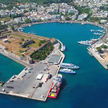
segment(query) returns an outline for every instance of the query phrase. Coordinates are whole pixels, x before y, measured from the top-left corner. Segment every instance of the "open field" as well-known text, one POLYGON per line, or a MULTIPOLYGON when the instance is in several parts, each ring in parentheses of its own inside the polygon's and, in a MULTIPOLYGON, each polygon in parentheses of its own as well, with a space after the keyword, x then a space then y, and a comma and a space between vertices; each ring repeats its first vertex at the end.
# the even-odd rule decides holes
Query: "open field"
POLYGON ((6 34, 7 36, 8 34, 7 40, 9 41, 5 42, 2 40, 0 40, 0 44, 4 46, 5 46, 5 50, 6 50, 12 53, 16 54, 16 55, 21 57, 24 56, 26 57, 27 56, 29 57, 33 52, 39 49, 48 43, 49 39, 47 38, 37 36, 20 32, 14 32, 6 34), (25 45, 27 46, 23 48, 22 45, 27 42, 30 40, 31 40, 34 42, 27 45, 25 45))

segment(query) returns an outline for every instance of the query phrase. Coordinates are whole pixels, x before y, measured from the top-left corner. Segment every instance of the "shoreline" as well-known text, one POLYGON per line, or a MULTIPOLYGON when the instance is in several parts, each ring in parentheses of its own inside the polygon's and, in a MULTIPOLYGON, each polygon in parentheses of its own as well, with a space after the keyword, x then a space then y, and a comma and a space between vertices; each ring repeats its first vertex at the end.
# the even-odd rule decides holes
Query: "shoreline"
MULTIPOLYGON (((18 92, 16 89, 15 91, 13 90, 14 91, 3 92, 4 87, 6 90, 8 89, 4 86, 6 86, 12 82, 9 82, 13 79, 9 79, 1 89, 0 87, 0 93, 3 94, 14 96, 16 96, 30 99, 42 101, 46 101, 47 97, 48 97, 48 93, 51 85, 51 81, 53 80, 48 81, 46 85, 45 84, 45 88, 44 86, 43 89, 47 89, 48 90, 44 93, 44 91, 42 91, 43 93, 40 93, 41 89, 37 90, 36 85, 37 86, 35 83, 35 87, 36 89, 35 90, 31 90, 33 91, 29 93, 31 94, 27 94, 29 91, 24 90, 26 91, 24 92, 18 92), (43 99, 42 94, 44 94, 45 97, 43 99)), ((35 79, 34 79, 39 73, 38 71, 37 73, 35 72, 37 68, 37 71, 39 66, 37 66, 42 64, 43 66, 44 64, 43 60, 40 64, 40 62, 33 65, 33 69, 34 68, 32 73, 35 75, 31 77, 33 77, 33 81, 32 81, 31 85, 33 84, 35 79)), ((25 70, 22 70, 17 76, 16 74, 15 82, 19 84, 18 80, 21 80, 21 82, 25 80, 25 83, 27 83, 25 79, 23 80, 22 76, 25 74, 25 70)), ((48 66, 52 68, 52 70, 53 76, 58 73, 60 66, 60 64, 56 65, 55 67, 55 65, 51 66, 48 66), (54 67, 56 71, 53 71, 54 67)), ((65 55, 60 51, 61 50, 55 47, 55 50, 61 55, 62 59, 60 63, 62 63, 65 57, 65 55)), ((21 90, 22 91, 22 89, 24 85, 21 83, 21 89, 19 87, 19 91, 21 90)), ((30 88, 32 87, 28 85, 27 87, 31 89, 32 89, 34 88, 30 88)), ((89 24, 87 23, 86 23, 78 22, 84 24, 89 24)), ((66 23, 71 23, 66 21, 64 22, 66 23)), ((73 23, 79 23, 77 22, 70 22, 73 23)), ((49 61, 45 59, 44 61, 49 61)), ((53 23, 51 22, 46 22, 49 23, 53 23)), ((51 54, 52 56, 53 51, 51 54)), ((65 23, 63 22, 61 22, 61 23, 65 23)), ((60 23, 59 21, 58 23, 60 23)), ((97 24, 96 26, 98 26, 97 24)))
MULTIPOLYGON (((48 57, 44 60, 40 62, 35 63, 32 67, 30 65, 28 68, 28 66, 23 69, 18 75, 14 75, 2 86, 4 87, 0 87, 0 94, 8 95, 13 96, 24 98, 35 100, 42 101, 46 102, 45 101, 47 100, 49 91, 52 83, 53 77, 57 74, 58 74, 60 67, 60 65, 63 61, 65 57, 65 55, 61 52, 59 48, 60 44, 61 43, 57 43, 54 45, 54 49, 48 57), (41 83, 41 79, 40 81, 36 80, 37 75, 41 73, 42 73, 43 70, 43 75, 47 74, 51 74, 52 75, 51 80, 50 78, 47 82, 43 83, 42 87, 40 88, 36 86, 40 83, 41 83), (59 64, 50 64, 48 63, 49 59, 55 54, 56 54, 61 56, 61 60, 60 60, 59 64), (46 67, 49 68, 49 69, 45 71, 44 68, 45 69, 46 67), (11 88, 6 88, 8 87, 13 87, 11 88), (32 69, 32 70, 30 69, 31 67, 32 69), (50 68, 50 72, 49 70, 50 68)), ((3 55, 8 57, 10 55, 6 55, 4 52, 3 55)), ((10 58, 15 61, 14 59, 16 58, 10 58)))
POLYGON ((51 23, 59 23, 63 24, 64 23, 68 23, 72 24, 75 23, 84 24, 88 24, 96 26, 101 28, 105 30, 105 34, 97 39, 99 40, 97 41, 89 47, 87 48, 88 51, 90 55, 94 56, 96 60, 98 60, 101 65, 106 69, 108 69, 108 65, 107 67, 106 64, 102 58, 97 56, 99 55, 94 53, 96 52, 93 52, 91 48, 90 47, 91 47, 95 44, 101 41, 101 39, 102 41, 104 37, 105 38, 107 36, 108 32, 107 28, 101 24, 99 24, 96 22, 80 21, 62 21, 56 20, 58 21, 47 21, 39 22, 28 24, 22 26, 24 29, 24 27, 28 27, 34 25, 40 24, 51 23))
POLYGON ((23 24, 20 26, 21 28, 28 27, 39 24, 52 23, 62 23, 60 24, 64 23, 68 23, 73 24, 73 23, 86 24, 94 25, 99 27, 105 29, 105 27, 103 25, 99 24, 96 22, 82 21, 76 21, 78 20, 74 21, 63 21, 55 20, 53 21, 47 21, 37 22, 25 24, 23 24))
POLYGON ((95 44, 103 43, 104 39, 108 37, 108 28, 105 28, 105 34, 101 37, 100 37, 98 41, 93 44, 89 47, 87 49, 89 54, 95 58, 105 69, 108 69, 108 63, 105 62, 105 61, 98 52, 96 52, 95 46, 97 45, 95 44))

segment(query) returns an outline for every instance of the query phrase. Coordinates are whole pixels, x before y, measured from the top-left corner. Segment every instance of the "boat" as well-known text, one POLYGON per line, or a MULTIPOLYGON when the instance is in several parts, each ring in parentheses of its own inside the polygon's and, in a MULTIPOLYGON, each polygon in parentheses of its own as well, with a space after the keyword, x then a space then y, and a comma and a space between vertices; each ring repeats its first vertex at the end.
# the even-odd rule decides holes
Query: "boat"
POLYGON ((62 83, 62 76, 63 75, 59 74, 57 75, 53 78, 53 79, 51 87, 48 94, 48 98, 57 98, 57 96, 60 90, 60 87, 62 83))
POLYGON ((89 41, 90 40, 82 41, 77 42, 80 44, 89 46, 95 43, 98 39, 92 39, 89 41))
POLYGON ((90 46, 91 44, 91 42, 89 41, 79 41, 78 43, 82 45, 85 45, 90 46))
POLYGON ((70 69, 66 68, 62 69, 60 69, 59 72, 64 73, 76 74, 76 72, 70 69))
POLYGON ((59 66, 62 68, 66 68, 73 69, 79 69, 79 66, 73 65, 75 64, 67 63, 63 63, 59 66))
POLYGON ((93 32, 96 31, 92 29, 89 31, 93 32))
POLYGON ((65 51, 66 47, 63 45, 60 50, 63 51, 65 51))
POLYGON ((92 33, 95 35, 102 35, 102 33, 94 32, 96 33, 92 33))
POLYGON ((97 32, 95 31, 100 32, 104 32, 104 30, 95 30, 92 29, 89 31, 93 32, 97 32))

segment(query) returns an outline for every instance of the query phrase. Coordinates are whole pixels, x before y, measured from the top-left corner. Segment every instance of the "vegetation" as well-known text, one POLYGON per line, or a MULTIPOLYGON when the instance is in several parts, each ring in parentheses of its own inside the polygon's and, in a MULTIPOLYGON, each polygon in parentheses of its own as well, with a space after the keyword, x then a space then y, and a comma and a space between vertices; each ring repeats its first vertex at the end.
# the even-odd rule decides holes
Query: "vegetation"
POLYGON ((100 9, 106 11, 108 11, 108 5, 103 5, 105 6, 101 6, 100 9))
POLYGON ((37 60, 38 61, 43 60, 52 52, 53 48, 53 44, 52 43, 48 43, 45 47, 38 51, 35 51, 31 56, 31 57, 34 61, 37 60))
POLYGON ((31 23, 31 20, 30 19, 26 19, 25 22, 26 23, 31 23))
POLYGON ((100 18, 94 17, 90 17, 88 20, 88 21, 93 22, 100 22, 100 18))
POLYGON ((98 52, 102 52, 102 51, 101 47, 98 47, 96 48, 98 52))
POLYGON ((23 50, 19 50, 19 53, 24 53, 24 51, 23 50))
POLYGON ((104 45, 102 45, 101 48, 107 49, 108 47, 108 46, 104 45))
POLYGON ((0 25, 0 30, 3 29, 7 29, 7 25, 1 25, 1 22, 0 25))
POLYGON ((79 14, 88 13, 86 14, 91 14, 92 13, 90 8, 82 6, 83 7, 77 6, 74 7, 79 11, 79 14))
POLYGON ((39 4, 47 4, 60 2, 64 2, 69 3, 73 1, 74 0, 0 0, 0 3, 8 4, 9 8, 14 7, 11 5, 18 3, 18 2, 22 3, 31 2, 35 2, 39 4))

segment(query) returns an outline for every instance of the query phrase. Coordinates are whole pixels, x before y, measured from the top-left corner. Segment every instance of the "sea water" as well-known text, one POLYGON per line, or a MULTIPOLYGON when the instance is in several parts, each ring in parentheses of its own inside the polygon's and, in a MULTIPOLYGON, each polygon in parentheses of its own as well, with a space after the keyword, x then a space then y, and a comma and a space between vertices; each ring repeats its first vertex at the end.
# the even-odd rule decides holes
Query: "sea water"
MULTIPOLYGON (((36 34, 38 35, 47 37, 51 38, 55 37, 54 38, 58 39, 63 42, 63 43, 66 47, 66 51, 64 53, 66 56, 64 62, 68 63, 72 63, 77 65, 81 68, 75 72, 78 74, 74 76, 70 74, 63 74, 63 84, 57 99, 48 99, 47 102, 42 102, 26 99, 15 97, 10 96, 0 95, 0 108, 14 108, 12 107, 19 108, 108 108, 108 70, 105 70, 96 59, 88 54, 86 45, 85 47, 77 43, 78 41, 89 40, 93 38, 98 38, 100 37, 95 35, 89 30, 93 29, 97 30, 102 28, 92 25, 87 24, 83 25, 76 23, 70 24, 50 23, 46 23, 48 24, 43 24, 33 25, 30 27, 25 27, 23 32, 36 34)), ((6 77, 8 71, 5 72, 6 68, 10 67, 9 68, 11 72, 15 71, 20 70, 20 66, 18 64, 12 63, 10 64, 11 61, 7 62, 5 60, 3 64, 1 60, 3 56, 0 56, 0 64, 5 68, 1 69, 0 67, 1 74, 4 74, 4 77, 6 77), (5 64, 9 64, 11 66, 9 66, 5 64)))

